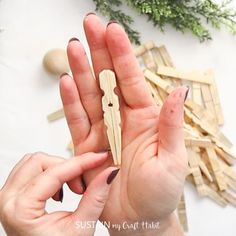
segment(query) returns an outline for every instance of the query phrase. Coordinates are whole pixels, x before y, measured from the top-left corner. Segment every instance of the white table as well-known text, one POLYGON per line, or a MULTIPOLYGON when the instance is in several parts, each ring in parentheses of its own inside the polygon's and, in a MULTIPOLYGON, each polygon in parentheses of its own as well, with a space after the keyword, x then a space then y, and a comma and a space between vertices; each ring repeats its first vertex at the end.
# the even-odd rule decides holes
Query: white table
MULTIPOLYGON (((63 156, 70 156, 65 147, 71 138, 64 119, 49 125, 45 116, 61 106, 57 79, 53 78, 45 72, 41 64, 44 54, 51 48, 65 48, 70 37, 77 37, 87 46, 82 27, 83 16, 95 8, 92 0, 87 1, 77 0, 42 0, 38 1, 28 0, 1 0, 0 5, 0 26, 3 30, 0 34, 0 146, 0 186, 2 186, 10 171, 18 160, 26 153, 41 150, 48 153, 63 156)), ((165 35, 159 32, 146 22, 145 17, 140 17, 131 10, 125 10, 136 18, 133 27, 142 32, 142 41, 154 40, 157 45, 165 44, 173 58, 177 67, 187 70, 213 68, 215 71, 226 121, 222 131, 236 144, 236 132, 235 91, 236 39, 225 31, 217 32, 212 29, 213 41, 201 44, 190 34, 182 35, 168 26, 165 35)), ((186 197, 188 218, 190 231, 187 236, 207 236, 211 235, 218 236, 234 236, 236 232, 235 222, 236 218, 236 209, 230 206, 223 209, 208 199, 203 199, 198 197, 195 190, 190 186, 186 184, 186 197)), ((75 209, 78 203, 78 197, 66 191, 63 205, 50 201, 47 209, 75 209)), ((103 227, 99 226, 96 235, 108 235, 103 227)), ((5 234, 0 228, 0 236, 5 234)), ((234 4, 236 9, 236 0, 234 4)))

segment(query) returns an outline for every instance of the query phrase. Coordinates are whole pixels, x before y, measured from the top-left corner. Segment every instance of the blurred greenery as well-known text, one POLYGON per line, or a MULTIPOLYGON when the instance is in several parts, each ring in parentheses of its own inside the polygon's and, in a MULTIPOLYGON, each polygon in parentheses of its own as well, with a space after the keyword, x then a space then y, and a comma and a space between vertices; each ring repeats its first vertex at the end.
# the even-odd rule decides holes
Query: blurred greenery
POLYGON ((217 29, 221 29, 224 25, 232 34, 236 34, 236 11, 230 6, 232 0, 223 1, 219 4, 211 0, 93 0, 96 6, 96 10, 109 19, 118 21, 124 28, 128 34, 131 41, 136 44, 140 44, 140 33, 133 29, 132 26, 133 21, 132 17, 122 12, 121 7, 124 3, 125 4, 135 9, 139 13, 147 16, 147 20, 152 22, 159 30, 164 31, 166 25, 168 24, 175 28, 175 29, 184 33, 189 31, 198 38, 201 42, 212 39, 211 35, 207 26, 208 24, 217 29))

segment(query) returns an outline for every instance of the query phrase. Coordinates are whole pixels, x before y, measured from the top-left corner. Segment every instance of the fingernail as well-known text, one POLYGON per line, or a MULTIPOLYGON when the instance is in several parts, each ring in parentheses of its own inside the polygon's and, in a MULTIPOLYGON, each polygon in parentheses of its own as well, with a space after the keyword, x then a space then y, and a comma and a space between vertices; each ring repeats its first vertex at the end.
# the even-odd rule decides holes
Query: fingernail
POLYGON ((90 12, 85 15, 87 16, 92 15, 96 15, 96 13, 94 12, 90 12))
POLYGON ((63 190, 63 186, 60 190, 59 195, 59 199, 62 203, 64 195, 63 190))
POLYGON ((188 87, 186 88, 188 88, 185 95, 184 101, 186 101, 186 99, 187 99, 190 88, 188 87))
POLYGON ((120 169, 115 169, 117 170, 113 170, 110 175, 109 175, 107 179, 107 183, 108 185, 111 184, 114 179, 118 173, 120 169))
POLYGON ((87 188, 83 175, 82 175, 81 179, 82 183, 83 192, 85 192, 87 188))
POLYGON ((77 41, 80 42, 80 40, 78 38, 74 37, 70 39, 69 42, 69 43, 73 41, 77 41))
POLYGON ((114 20, 111 20, 107 25, 107 27, 111 24, 115 23, 118 24, 118 21, 114 20))
POLYGON ((106 153, 110 150, 106 149, 108 150, 101 150, 97 152, 99 154, 106 153))
POLYGON ((68 73, 64 73, 60 75, 60 79, 61 78, 66 75, 68 75, 68 73))

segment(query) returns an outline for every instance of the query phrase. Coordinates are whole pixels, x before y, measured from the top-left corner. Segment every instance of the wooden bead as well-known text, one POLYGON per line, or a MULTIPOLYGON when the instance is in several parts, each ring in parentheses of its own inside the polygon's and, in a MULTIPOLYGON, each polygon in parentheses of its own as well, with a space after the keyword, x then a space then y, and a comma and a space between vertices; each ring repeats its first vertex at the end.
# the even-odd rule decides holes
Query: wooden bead
POLYGON ((63 74, 61 73, 69 72, 70 70, 70 69, 67 56, 66 51, 62 49, 52 49, 45 54, 43 61, 44 68, 50 73, 57 76, 63 74))

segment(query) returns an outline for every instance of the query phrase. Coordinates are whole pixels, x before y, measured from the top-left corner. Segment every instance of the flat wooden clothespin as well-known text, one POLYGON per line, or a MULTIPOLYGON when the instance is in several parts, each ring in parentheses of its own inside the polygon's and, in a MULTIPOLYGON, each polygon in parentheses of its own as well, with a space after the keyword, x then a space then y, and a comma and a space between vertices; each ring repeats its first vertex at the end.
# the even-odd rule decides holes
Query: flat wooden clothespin
POLYGON ((115 73, 110 70, 104 70, 99 74, 100 88, 104 91, 104 95, 102 99, 102 106, 104 113, 104 122, 107 128, 107 133, 110 146, 113 158, 114 164, 117 165, 121 165, 121 126, 120 128, 121 118, 119 108, 119 101, 118 97, 114 92, 115 87, 117 86, 116 82, 115 73))

